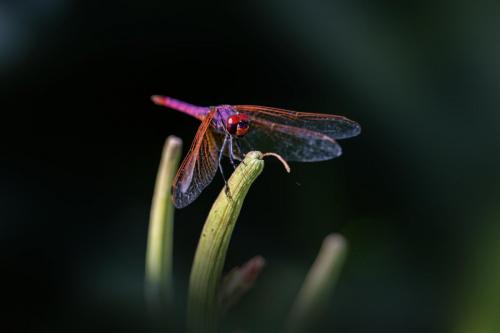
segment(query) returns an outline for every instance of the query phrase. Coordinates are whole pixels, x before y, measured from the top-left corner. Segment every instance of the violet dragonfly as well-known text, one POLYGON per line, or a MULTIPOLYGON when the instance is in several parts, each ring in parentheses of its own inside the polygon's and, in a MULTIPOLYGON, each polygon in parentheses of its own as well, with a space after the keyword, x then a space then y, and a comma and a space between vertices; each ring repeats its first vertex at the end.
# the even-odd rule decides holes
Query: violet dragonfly
POLYGON ((223 105, 208 107, 195 106, 170 97, 156 95, 151 98, 155 104, 167 107, 187 114, 198 119, 201 123, 188 153, 181 165, 174 180, 172 190, 174 205, 178 208, 182 208, 193 202, 213 179, 219 167, 225 182, 226 182, 221 165, 222 154, 228 156, 234 168, 236 159, 241 161, 246 153, 252 150, 277 153, 287 161, 314 162, 328 160, 341 155, 341 148, 335 139, 344 139, 358 135, 361 130, 359 124, 342 116, 326 114, 298 112, 270 107, 250 105, 223 105))

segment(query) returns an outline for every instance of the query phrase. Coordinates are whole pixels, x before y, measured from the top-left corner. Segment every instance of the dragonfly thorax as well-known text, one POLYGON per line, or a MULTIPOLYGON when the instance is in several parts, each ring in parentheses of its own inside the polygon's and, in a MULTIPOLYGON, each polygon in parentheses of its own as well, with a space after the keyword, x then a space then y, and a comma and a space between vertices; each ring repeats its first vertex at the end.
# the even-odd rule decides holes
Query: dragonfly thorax
POLYGON ((230 134, 237 137, 242 137, 247 134, 247 133, 249 129, 249 120, 247 115, 245 114, 234 114, 230 116, 229 116, 226 121, 226 128, 229 134, 230 134))

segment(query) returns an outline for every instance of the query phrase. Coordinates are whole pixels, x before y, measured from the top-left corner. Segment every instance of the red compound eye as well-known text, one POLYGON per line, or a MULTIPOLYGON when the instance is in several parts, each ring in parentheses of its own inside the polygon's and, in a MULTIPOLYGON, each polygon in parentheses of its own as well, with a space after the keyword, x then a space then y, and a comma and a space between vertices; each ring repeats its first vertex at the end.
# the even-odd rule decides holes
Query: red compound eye
POLYGON ((248 116, 244 114, 235 114, 227 118, 226 124, 226 128, 229 133, 238 137, 241 137, 248 133, 249 127, 249 123, 248 116))
POLYGON ((235 114, 237 115, 232 115, 227 118, 226 123, 226 128, 228 132, 232 135, 236 135, 238 127, 239 117, 239 115, 235 114))
POLYGON ((249 129, 249 123, 248 116, 244 114, 240 114, 239 116, 239 120, 237 128, 236 136, 239 137, 246 135, 249 129))

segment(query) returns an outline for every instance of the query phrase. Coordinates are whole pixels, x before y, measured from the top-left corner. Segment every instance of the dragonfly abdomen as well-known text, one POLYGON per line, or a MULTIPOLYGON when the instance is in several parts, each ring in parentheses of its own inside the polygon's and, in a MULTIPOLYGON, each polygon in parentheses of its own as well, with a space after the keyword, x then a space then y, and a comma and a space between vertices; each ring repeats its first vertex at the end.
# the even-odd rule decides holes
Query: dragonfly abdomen
POLYGON ((187 114, 201 120, 207 115, 209 111, 209 107, 202 107, 193 105, 170 97, 158 95, 155 95, 150 98, 155 104, 167 107, 187 114))

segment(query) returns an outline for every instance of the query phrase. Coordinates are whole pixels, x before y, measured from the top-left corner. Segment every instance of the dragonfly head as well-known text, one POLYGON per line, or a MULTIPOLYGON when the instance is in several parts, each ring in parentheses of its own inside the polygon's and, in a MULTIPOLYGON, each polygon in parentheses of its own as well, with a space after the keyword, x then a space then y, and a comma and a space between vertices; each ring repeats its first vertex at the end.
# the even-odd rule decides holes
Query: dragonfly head
POLYGON ((247 133, 249 129, 249 120, 247 115, 245 114, 234 114, 230 116, 229 116, 226 121, 226 128, 229 133, 237 137, 242 137, 247 134, 247 133))

